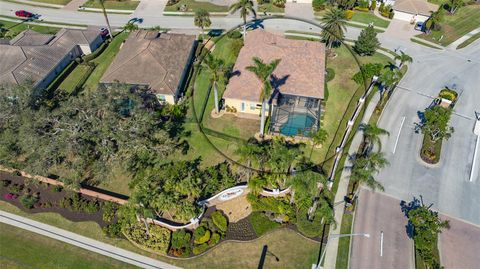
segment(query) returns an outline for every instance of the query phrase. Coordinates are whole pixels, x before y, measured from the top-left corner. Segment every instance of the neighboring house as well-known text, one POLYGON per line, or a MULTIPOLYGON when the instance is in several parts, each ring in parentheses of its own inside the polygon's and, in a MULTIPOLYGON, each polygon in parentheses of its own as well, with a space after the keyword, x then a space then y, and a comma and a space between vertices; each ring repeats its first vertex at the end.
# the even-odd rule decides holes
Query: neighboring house
POLYGON ((427 0, 396 0, 393 6, 394 12, 394 19, 396 19, 411 22, 409 23, 423 22, 427 21, 429 17, 431 12, 437 11, 439 6, 431 3, 427 2, 427 0))
POLYGON ((43 34, 30 30, 25 30, 7 43, 5 42, 0 43, 0 84, 12 84, 33 83, 33 87, 37 89, 45 89, 55 79, 58 74, 77 57, 84 55, 89 54, 101 45, 103 41, 99 29, 94 28, 90 28, 86 30, 68 29, 61 29, 56 35, 43 34))
POLYGON ((270 132, 277 133, 289 136, 304 136, 313 129, 318 129, 320 114, 320 101, 324 98, 325 76, 325 45, 320 42, 287 39, 282 36, 270 33, 260 28, 247 33, 246 40, 244 46, 240 51, 231 76, 223 96, 227 112, 233 112, 240 117, 259 118, 261 107, 260 99, 262 84, 255 74, 247 70, 246 67, 253 65, 253 57, 258 57, 268 63, 276 59, 282 60, 274 71, 272 85, 275 90, 269 102, 272 106, 272 116, 270 122, 270 132))
POLYGON ((124 83, 131 86, 148 88, 156 95, 159 101, 172 104, 176 103, 181 96, 193 58, 196 46, 196 37, 192 35, 161 33, 157 31, 152 31, 140 30, 131 33, 123 45, 115 58, 101 79, 100 83, 107 86, 116 83, 124 83))

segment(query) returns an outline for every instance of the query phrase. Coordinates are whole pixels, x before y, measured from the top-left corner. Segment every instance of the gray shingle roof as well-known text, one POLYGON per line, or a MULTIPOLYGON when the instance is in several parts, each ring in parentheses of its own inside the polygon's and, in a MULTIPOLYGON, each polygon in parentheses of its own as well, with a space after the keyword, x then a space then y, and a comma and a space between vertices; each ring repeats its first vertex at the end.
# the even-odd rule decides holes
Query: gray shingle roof
POLYGON ((159 33, 152 31, 141 30, 132 32, 101 79, 101 83, 110 83, 119 82, 136 85, 148 85, 154 93, 175 94, 184 69, 188 62, 190 53, 196 37, 192 35, 159 33))

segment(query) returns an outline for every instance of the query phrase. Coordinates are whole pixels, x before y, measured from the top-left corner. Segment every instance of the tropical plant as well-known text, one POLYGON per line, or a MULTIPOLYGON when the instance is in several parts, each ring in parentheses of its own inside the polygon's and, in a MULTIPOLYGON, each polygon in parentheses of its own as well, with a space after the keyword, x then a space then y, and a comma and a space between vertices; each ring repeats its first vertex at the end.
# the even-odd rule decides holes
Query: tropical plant
POLYGON ((402 51, 400 51, 400 54, 395 56, 395 60, 398 60, 400 63, 399 68, 401 68, 402 67, 404 63, 411 63, 413 61, 412 57, 402 51))
POLYGON ((346 30, 346 26, 345 13, 343 10, 336 8, 331 8, 325 15, 321 20, 323 28, 321 34, 322 38, 326 43, 329 49, 340 42, 344 39, 344 33, 346 30))
MULTIPOLYGON (((382 185, 374 178, 374 175, 378 173, 382 168, 386 167, 389 163, 381 152, 376 152, 368 155, 360 155, 355 157, 352 161, 352 165, 350 179, 353 183, 352 191, 353 189, 354 191, 359 184, 364 184, 371 189, 374 190, 378 189, 383 191, 384 189, 382 185)), ((356 194, 353 196, 357 196, 356 194)))
POLYGON ((446 108, 439 106, 434 106, 426 110, 424 114, 424 121, 421 126, 421 131, 424 135, 428 135, 431 141, 434 143, 442 139, 449 139, 454 131, 454 127, 449 127, 448 124, 452 112, 451 109, 446 108))
POLYGON ((223 233, 225 233, 227 230, 228 226, 228 222, 226 217, 221 212, 217 210, 218 211, 214 211, 211 215, 211 218, 215 226, 223 233))
POLYGON ((311 137, 314 145, 321 145, 327 140, 328 136, 328 135, 327 131, 323 129, 319 129, 317 132, 313 133, 311 137))
POLYGON ((463 0, 448 0, 447 2, 447 6, 448 4, 450 14, 454 14, 458 9, 459 8, 466 4, 465 3, 463 0))
POLYGON ((391 87, 400 81, 402 74, 401 76, 400 70, 387 68, 388 69, 385 69, 379 77, 378 80, 384 88, 390 89, 391 87))
POLYGON ((281 8, 285 7, 286 0, 272 0, 272 4, 277 7, 281 7, 281 8))
POLYGON ((366 28, 362 30, 358 38, 355 42, 353 49, 360 55, 373 55, 375 52, 380 46, 380 42, 378 41, 377 34, 372 24, 366 28))
POLYGON ((256 195, 260 194, 266 184, 266 180, 263 178, 259 176, 255 176, 250 179, 247 184, 252 194, 256 195))
POLYGON ((337 2, 338 7, 342 9, 343 10, 347 10, 352 9, 357 1, 355 0, 335 0, 336 4, 337 2))
POLYGON ((123 30, 127 32, 131 32, 139 29, 138 25, 132 22, 128 22, 127 24, 123 26, 123 30))
POLYGON ((316 11, 320 11, 325 9, 326 0, 313 0, 312 2, 312 6, 315 12, 316 11))
POLYGON ((201 28, 202 33, 203 33, 205 28, 210 27, 211 25, 210 15, 209 12, 203 9, 198 9, 200 10, 195 11, 194 18, 194 25, 201 28))
POLYGON ((253 2, 250 0, 237 0, 239 1, 235 3, 229 8, 231 14, 236 13, 234 12, 240 11, 240 16, 243 20, 244 24, 243 25, 243 36, 245 40, 246 34, 246 23, 247 19, 246 19, 249 14, 252 13, 254 17, 256 17, 256 13, 255 11, 253 2))
POLYGON ((226 71, 225 67, 224 62, 223 60, 219 58, 215 58, 212 54, 207 54, 205 58, 203 59, 202 66, 206 68, 209 72, 211 77, 210 77, 213 84, 214 92, 215 113, 219 113, 219 107, 218 86, 218 82, 223 75, 224 77, 224 75, 226 71))
POLYGON ((364 85, 368 86, 368 85, 374 76, 379 76, 381 73, 384 67, 382 64, 378 63, 369 63, 361 66, 359 72, 355 73, 352 79, 358 84, 360 85, 364 85))
POLYGON ((104 2, 107 0, 97 0, 101 7, 103 14, 104 17, 106 22, 109 33, 108 33, 111 40, 113 38, 112 33, 112 31, 107 14, 104 4, 104 2))
POLYGON ((126 224, 122 227, 122 231, 125 236, 136 243, 149 249, 158 252, 166 254, 169 246, 171 237, 171 233, 168 229, 155 225, 150 228, 150 236, 146 236, 146 232, 145 228, 141 223, 136 222, 126 224))
POLYGON ((439 29, 441 21, 443 20, 443 17, 444 13, 442 8, 441 8, 436 11, 432 11, 429 13, 431 13, 429 18, 425 23, 425 28, 427 32, 429 32, 433 29, 439 29))
POLYGON ((364 155, 369 153, 375 144, 376 145, 378 146, 378 152, 382 151, 381 150, 381 143, 380 136, 383 135, 389 135, 389 132, 379 127, 375 124, 362 124, 361 128, 363 131, 363 140, 364 148, 363 153, 364 155))
MULTIPOLYGON (((272 93, 272 89, 271 78, 272 74, 280 62, 280 59, 274 60, 272 62, 268 63, 263 62, 263 60, 257 57, 253 57, 253 65, 245 67, 247 70, 255 74, 262 84, 262 87, 260 95, 260 101, 262 104, 261 113, 260 130, 260 134, 263 138, 264 134, 265 116, 267 101, 267 99, 269 103, 272 93)), ((269 106, 271 111, 271 104, 270 106, 269 106)), ((268 115, 271 116, 271 113, 268 115)))

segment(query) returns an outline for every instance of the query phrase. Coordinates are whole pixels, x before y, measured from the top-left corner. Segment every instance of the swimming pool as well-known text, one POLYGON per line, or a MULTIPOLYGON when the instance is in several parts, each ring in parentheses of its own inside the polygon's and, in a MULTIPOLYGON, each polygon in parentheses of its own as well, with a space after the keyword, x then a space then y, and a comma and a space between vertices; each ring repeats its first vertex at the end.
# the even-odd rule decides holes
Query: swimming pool
POLYGON ((280 127, 280 133, 286 136, 295 136, 300 134, 307 135, 304 130, 306 129, 308 130, 313 126, 315 122, 315 118, 307 114, 301 113, 294 113, 289 115, 287 122, 280 127))

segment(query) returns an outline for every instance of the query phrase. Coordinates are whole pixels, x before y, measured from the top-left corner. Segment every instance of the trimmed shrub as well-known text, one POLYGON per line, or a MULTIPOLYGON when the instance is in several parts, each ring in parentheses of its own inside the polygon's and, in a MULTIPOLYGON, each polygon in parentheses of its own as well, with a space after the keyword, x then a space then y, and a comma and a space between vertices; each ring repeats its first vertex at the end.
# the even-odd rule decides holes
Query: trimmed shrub
POLYGON ((111 238, 121 237, 121 224, 117 223, 115 223, 106 226, 102 228, 103 234, 111 238))
POLYGON ((191 234, 185 230, 183 228, 182 230, 178 230, 172 233, 171 247, 175 249, 180 250, 189 247, 191 238, 191 234))
POLYGON ((385 3, 383 2, 382 2, 379 7, 379 9, 378 9, 380 13, 383 12, 385 7, 385 3))
POLYGON ((214 224, 220 231, 225 232, 227 231, 228 223, 227 219, 221 212, 217 210, 218 211, 213 212, 211 216, 211 218, 214 224))
POLYGON ((28 195, 23 195, 20 200, 21 204, 26 208, 29 209, 33 208, 34 205, 38 202, 39 198, 37 195, 30 195, 26 194, 28 195))
POLYGON ((394 11, 392 11, 394 10, 390 11, 388 17, 389 19, 393 19, 394 15, 394 11))
POLYGON ((351 20, 353 18, 354 12, 353 10, 346 10, 345 12, 345 16, 347 20, 351 20))
POLYGON ((135 223, 127 224, 122 228, 122 232, 131 240, 138 244, 154 251, 157 251, 166 254, 170 243, 171 233, 168 229, 155 225, 150 225, 149 228, 150 236, 147 236, 145 227, 143 223, 137 222, 135 223))
POLYGON ((102 219, 106 222, 111 222, 114 218, 118 207, 115 203, 111 202, 105 202, 103 205, 102 209, 103 209, 102 219))
POLYGON ((377 2, 376 1, 372 1, 370 6, 370 10, 375 10, 377 5, 377 2))
POLYGON ((277 7, 284 8, 285 6, 286 0, 273 0, 272 3, 273 5, 277 7))
POLYGON ((209 247, 209 245, 205 243, 194 247, 193 249, 193 253, 196 255, 200 254, 206 251, 209 247))
POLYGON ((313 0, 312 2, 312 6, 315 12, 316 11, 321 11, 325 9, 325 0, 313 0))
POLYGON ((199 237, 194 240, 194 243, 198 245, 205 243, 210 240, 211 233, 210 230, 207 229, 203 235, 199 237))
POLYGON ((233 39, 237 39, 242 38, 243 34, 240 31, 236 30, 234 31, 232 31, 227 34, 227 37, 233 39))
POLYGON ((456 100, 458 95, 455 91, 448 89, 444 89, 440 91, 439 96, 441 98, 446 99, 451 101, 455 101, 456 100))
POLYGON ((221 238, 221 235, 218 233, 213 233, 210 240, 209 239, 208 244, 209 246, 213 246, 217 244, 218 244, 221 238))
POLYGON ((326 71, 326 81, 328 82, 334 79, 335 77, 335 70, 332 68, 327 68, 326 71))
POLYGON ((358 6, 354 8, 355 10, 363 12, 368 12, 369 10, 368 6, 366 7, 358 7, 358 6))

